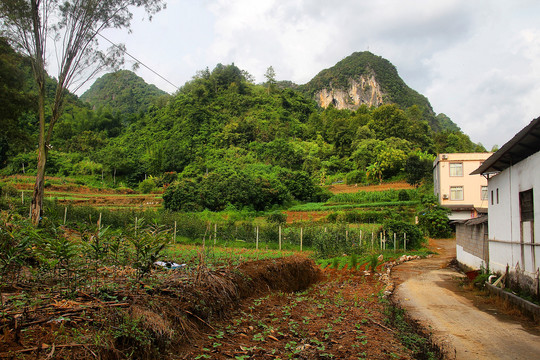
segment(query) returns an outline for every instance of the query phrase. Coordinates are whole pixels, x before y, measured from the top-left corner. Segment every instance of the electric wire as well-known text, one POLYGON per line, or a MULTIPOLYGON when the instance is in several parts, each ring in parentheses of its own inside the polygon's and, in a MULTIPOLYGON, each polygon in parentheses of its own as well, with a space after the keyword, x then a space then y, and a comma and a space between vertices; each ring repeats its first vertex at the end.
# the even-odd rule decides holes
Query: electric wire
POLYGON ((139 64, 146 68, 153 73, 169 84, 173 86, 176 90, 180 88, 167 79, 139 60, 122 48, 98 32, 97 35, 99 36, 114 46, 114 47, 118 49, 131 58, 139 64))

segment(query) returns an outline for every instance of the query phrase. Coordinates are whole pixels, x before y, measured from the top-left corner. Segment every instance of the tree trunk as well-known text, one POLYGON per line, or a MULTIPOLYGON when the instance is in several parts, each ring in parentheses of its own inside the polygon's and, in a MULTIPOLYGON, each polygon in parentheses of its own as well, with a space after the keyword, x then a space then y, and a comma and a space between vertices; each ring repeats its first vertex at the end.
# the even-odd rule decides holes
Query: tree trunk
POLYGON ((36 226, 38 225, 41 219, 43 203, 44 193, 45 172, 45 168, 47 155, 47 150, 45 146, 40 146, 38 154, 37 173, 36 178, 31 205, 31 220, 33 225, 36 226))

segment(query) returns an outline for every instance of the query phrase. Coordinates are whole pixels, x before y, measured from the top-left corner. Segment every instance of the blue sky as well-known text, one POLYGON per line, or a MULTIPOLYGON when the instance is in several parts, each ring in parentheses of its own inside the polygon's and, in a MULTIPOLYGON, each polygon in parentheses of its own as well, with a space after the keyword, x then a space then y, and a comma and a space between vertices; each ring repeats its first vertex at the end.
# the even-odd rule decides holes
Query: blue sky
MULTIPOLYGON (((233 63, 252 74, 258 83, 264 81, 263 74, 270 65, 274 67, 278 80, 291 80, 300 84, 306 83, 321 70, 330 67, 353 52, 368 50, 391 61, 409 86, 428 97, 436 113, 446 113, 476 142, 480 142, 489 149, 495 144, 502 145, 540 113, 540 2, 533 0, 504 1, 500 0, 380 0, 376 1, 346 0, 335 2, 316 0, 168 0, 166 9, 154 16, 153 21, 143 20, 143 12, 135 12, 131 34, 124 31, 110 31, 104 34, 116 42, 124 43, 130 53, 179 87, 190 80, 198 70, 233 63)), ((175 88, 142 67, 136 73, 171 94, 175 88)))

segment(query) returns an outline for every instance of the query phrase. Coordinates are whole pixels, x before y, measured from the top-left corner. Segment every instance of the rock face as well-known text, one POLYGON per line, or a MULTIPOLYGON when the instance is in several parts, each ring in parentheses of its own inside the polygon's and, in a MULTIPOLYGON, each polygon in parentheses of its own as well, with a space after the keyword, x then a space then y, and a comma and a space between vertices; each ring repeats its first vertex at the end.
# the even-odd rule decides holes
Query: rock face
POLYGON ((330 85, 330 89, 323 89, 315 93, 315 99, 321 107, 325 108, 332 104, 338 109, 347 109, 356 110, 359 106, 364 104, 368 106, 378 106, 383 104, 384 95, 379 84, 376 80, 374 74, 370 75, 362 75, 356 79, 350 79, 350 85, 348 89, 334 89, 331 83, 330 85))

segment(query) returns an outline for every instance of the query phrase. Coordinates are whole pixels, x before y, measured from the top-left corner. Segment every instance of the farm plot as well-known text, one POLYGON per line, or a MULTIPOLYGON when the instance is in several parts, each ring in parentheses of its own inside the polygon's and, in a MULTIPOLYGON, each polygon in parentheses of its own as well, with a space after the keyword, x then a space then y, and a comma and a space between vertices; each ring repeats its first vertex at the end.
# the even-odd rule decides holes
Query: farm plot
POLYGON ((328 269, 324 271, 322 280, 304 291, 294 292, 277 291, 244 301, 238 310, 225 320, 214 324, 196 337, 180 351, 179 357, 183 359, 318 359, 412 359, 420 356, 436 358, 429 348, 429 341, 407 328, 409 341, 400 342, 400 332, 392 324, 395 319, 395 310, 378 295, 383 286, 376 275, 371 274, 367 275, 363 272, 328 269))
MULTIPOLYGON (((62 205, 85 206, 90 206, 98 208, 115 209, 151 209, 160 207, 162 203, 161 194, 140 194, 130 189, 126 188, 113 189, 109 188, 85 186, 69 180, 47 177, 45 192, 46 199, 53 200, 62 205)), ((20 195, 22 201, 29 201, 32 195, 33 188, 32 177, 17 176, 9 179, 12 187, 23 194, 20 195)))

